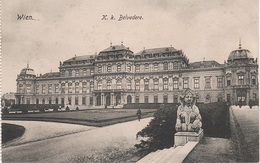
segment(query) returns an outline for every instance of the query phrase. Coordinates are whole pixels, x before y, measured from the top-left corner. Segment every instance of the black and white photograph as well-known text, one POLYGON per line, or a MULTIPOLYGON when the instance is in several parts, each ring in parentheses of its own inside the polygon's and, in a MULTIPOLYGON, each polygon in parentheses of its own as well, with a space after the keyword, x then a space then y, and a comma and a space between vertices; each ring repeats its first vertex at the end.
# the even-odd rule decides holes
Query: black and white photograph
POLYGON ((259 60, 259 0, 113 0, 1 0, 1 141, 1 162, 27 162, 100 163, 178 163, 213 162, 259 162, 259 78, 258 74, 259 60))

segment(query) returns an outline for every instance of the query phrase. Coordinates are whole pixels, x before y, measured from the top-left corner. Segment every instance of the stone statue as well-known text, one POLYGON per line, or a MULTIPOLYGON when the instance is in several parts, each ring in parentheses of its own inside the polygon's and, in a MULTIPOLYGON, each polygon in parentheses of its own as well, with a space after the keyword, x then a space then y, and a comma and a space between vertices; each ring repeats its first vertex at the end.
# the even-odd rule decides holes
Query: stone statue
POLYGON ((195 105, 195 101, 196 97, 190 89, 186 89, 183 93, 180 98, 181 104, 178 108, 177 110, 177 114, 176 125, 175 127, 177 132, 199 132, 202 126, 201 120, 202 120, 198 107, 195 105))

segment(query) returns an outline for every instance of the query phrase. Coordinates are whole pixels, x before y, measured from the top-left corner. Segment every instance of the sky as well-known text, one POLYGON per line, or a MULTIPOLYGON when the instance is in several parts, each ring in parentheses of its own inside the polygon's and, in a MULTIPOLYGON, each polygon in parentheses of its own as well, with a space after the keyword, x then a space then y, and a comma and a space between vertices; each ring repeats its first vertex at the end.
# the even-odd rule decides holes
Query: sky
POLYGON ((258 0, 157 0, 109 0, 107 1, 97 0, 2 0, 2 34, 1 75, 2 81, 1 83, 2 93, 12 92, 16 92, 16 79, 21 70, 29 64, 30 68, 34 69, 36 74, 41 74, 58 71, 59 63, 76 56, 95 54, 109 47, 111 42, 114 46, 122 43, 136 53, 144 49, 174 46, 173 47, 179 50, 183 50, 191 62, 206 60, 215 60, 222 64, 227 60, 229 53, 233 50, 237 49, 239 45, 239 38, 241 38, 242 47, 251 51, 253 57, 258 57, 259 50, 258 17, 258 0), (126 20, 118 21, 119 15, 138 16, 142 16, 143 20, 126 20), (29 16, 33 20, 17 20, 18 16, 23 14, 29 16), (116 20, 102 20, 103 15, 114 16, 116 20))

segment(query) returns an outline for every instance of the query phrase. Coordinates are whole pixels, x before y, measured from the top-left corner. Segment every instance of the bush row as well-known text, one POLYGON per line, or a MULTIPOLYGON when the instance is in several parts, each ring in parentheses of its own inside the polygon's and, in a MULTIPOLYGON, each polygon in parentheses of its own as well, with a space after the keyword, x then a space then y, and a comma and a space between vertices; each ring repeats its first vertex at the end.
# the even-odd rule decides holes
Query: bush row
POLYGON ((61 104, 14 104, 16 105, 12 105, 12 108, 11 106, 10 111, 18 111, 29 110, 27 111, 33 110, 37 110, 52 109, 57 109, 57 111, 60 106, 63 107, 65 106, 61 104))

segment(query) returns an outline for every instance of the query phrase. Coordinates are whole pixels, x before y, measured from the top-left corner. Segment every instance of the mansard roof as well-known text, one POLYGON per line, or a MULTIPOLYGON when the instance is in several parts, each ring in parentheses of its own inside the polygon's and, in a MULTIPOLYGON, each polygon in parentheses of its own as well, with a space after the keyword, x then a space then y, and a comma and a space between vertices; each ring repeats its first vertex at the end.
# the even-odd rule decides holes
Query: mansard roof
POLYGON ((161 48, 155 48, 149 49, 145 49, 135 54, 136 55, 153 54, 151 53, 164 53, 171 52, 175 52, 179 51, 177 50, 173 47, 163 47, 161 48))
POLYGON ((112 45, 109 47, 101 51, 102 52, 118 51, 125 50, 129 50, 129 48, 124 46, 123 44, 119 45, 112 45))
POLYGON ((85 55, 81 56, 75 56, 63 62, 79 61, 88 60, 90 59, 94 59, 95 57, 95 55, 85 55))
POLYGON ((204 68, 217 67, 221 67, 223 66, 214 60, 210 60, 212 61, 201 61, 190 63, 190 67, 193 68, 199 68, 203 67, 204 68))
POLYGON ((59 77, 60 76, 60 72, 49 72, 51 73, 46 73, 39 77, 45 78, 52 77, 59 77))

